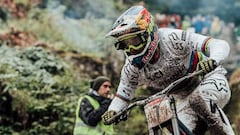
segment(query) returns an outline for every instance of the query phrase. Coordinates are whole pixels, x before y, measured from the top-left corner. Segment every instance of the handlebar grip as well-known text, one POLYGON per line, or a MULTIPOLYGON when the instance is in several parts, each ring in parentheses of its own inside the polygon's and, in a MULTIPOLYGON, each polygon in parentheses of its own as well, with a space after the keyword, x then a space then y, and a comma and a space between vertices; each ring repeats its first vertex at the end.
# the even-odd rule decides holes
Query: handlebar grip
POLYGON ((112 117, 104 122, 105 125, 109 125, 114 123, 117 124, 121 121, 123 121, 127 120, 127 118, 129 114, 128 112, 136 106, 137 106, 137 103, 139 102, 135 102, 131 104, 126 108, 117 113, 112 117))
POLYGON ((118 124, 119 122, 127 119, 127 113, 126 112, 128 111, 124 110, 120 112, 115 115, 111 118, 107 120, 104 124, 108 125, 113 124, 118 124))

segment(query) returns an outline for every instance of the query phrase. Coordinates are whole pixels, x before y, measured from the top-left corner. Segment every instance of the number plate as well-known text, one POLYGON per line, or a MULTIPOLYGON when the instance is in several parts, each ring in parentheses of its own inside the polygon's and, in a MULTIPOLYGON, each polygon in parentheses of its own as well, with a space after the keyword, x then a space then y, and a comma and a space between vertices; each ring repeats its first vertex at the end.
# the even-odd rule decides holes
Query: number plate
POLYGON ((164 96, 165 97, 161 97, 154 100, 144 106, 144 109, 149 129, 161 124, 172 118, 173 114, 173 113, 170 106, 169 99, 168 97, 164 96))

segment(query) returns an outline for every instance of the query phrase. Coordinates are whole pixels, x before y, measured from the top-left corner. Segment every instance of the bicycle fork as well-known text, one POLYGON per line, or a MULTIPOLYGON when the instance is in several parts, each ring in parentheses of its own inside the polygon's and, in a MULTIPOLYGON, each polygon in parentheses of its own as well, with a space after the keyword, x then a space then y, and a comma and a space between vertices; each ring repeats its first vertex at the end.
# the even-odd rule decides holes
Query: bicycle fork
POLYGON ((173 116, 171 120, 173 129, 174 135, 180 135, 179 127, 178 122, 177 112, 176 109, 175 100, 173 96, 170 96, 169 98, 170 102, 169 100, 170 104, 170 106, 173 113, 173 116))

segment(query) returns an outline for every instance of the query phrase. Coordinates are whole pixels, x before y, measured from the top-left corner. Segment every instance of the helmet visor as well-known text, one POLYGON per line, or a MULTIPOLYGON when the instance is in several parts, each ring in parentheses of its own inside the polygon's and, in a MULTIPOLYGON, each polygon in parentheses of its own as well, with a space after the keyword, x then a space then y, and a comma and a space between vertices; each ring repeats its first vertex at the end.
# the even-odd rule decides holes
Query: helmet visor
POLYGON ((144 49, 147 42, 147 33, 144 32, 144 33, 137 34, 125 36, 121 38, 119 38, 118 42, 115 43, 115 47, 118 51, 120 49, 125 51, 128 56, 133 55, 135 55, 142 52, 144 49))

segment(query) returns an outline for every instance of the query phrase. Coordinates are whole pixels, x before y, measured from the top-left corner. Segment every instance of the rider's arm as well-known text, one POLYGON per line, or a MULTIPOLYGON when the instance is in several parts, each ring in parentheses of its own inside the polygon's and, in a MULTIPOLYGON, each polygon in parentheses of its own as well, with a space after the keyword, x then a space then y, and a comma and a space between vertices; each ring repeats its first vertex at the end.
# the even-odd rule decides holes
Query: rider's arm
POLYGON ((217 39, 210 39, 206 45, 206 47, 202 49, 205 49, 205 52, 209 54, 209 57, 215 60, 216 60, 217 63, 219 63, 223 60, 229 55, 230 49, 229 45, 226 41, 217 39))
POLYGON ((118 112, 127 106, 129 102, 130 101, 134 98, 135 94, 135 90, 138 84, 138 69, 126 61, 126 62, 122 69, 121 74, 120 82, 116 93, 114 98, 109 107, 108 110, 113 110, 117 112, 118 112))
POLYGON ((230 49, 229 45, 226 41, 209 37, 198 34, 192 33, 190 33, 189 36, 189 38, 193 43, 194 48, 202 52, 207 56, 212 59, 216 60, 217 63, 219 63, 223 60, 229 55, 230 49))
MULTIPOLYGON (((189 45, 196 51, 201 52, 206 56, 210 58, 215 60, 218 64, 219 63, 223 60, 229 55, 230 49, 229 45, 226 41, 218 39, 213 38, 206 36, 200 34, 194 33, 189 32, 178 29, 161 28, 160 31, 161 32, 160 36, 166 37, 170 39, 172 44, 175 45, 179 44, 183 45, 189 45), (181 44, 182 41, 185 44, 181 44), (177 40, 181 40, 181 42, 180 41, 177 40)), ((181 46, 180 45, 178 46, 173 46, 173 48, 181 48, 181 46)), ((187 49, 187 46, 183 48, 187 49)), ((184 53, 185 53, 184 49, 182 52, 184 53)), ((177 52, 180 53, 182 53, 181 52, 177 52)))

